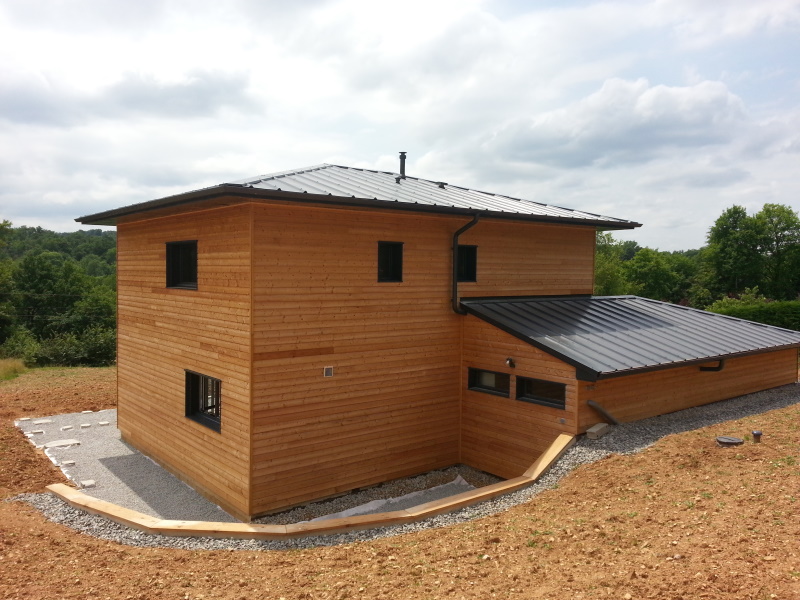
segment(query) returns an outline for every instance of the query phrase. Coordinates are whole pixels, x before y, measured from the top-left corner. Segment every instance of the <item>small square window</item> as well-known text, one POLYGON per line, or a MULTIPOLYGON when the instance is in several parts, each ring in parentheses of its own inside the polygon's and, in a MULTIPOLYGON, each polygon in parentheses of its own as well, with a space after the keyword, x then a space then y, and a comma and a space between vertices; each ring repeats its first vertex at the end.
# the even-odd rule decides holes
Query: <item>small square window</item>
POLYGON ((197 240, 192 241, 168 242, 166 245, 166 286, 170 288, 197 289, 197 240))
POLYGON ((474 245, 458 245, 457 278, 458 282, 473 282, 477 281, 477 251, 478 247, 474 245))
POLYGON ((216 431, 221 431, 221 380, 187 370, 185 374, 185 413, 187 417, 216 431))
POLYGON ((544 380, 520 377, 517 377, 516 396, 518 400, 539 404, 561 409, 565 409, 566 384, 544 380))
POLYGON ((478 369, 469 368, 468 379, 468 386, 470 390, 474 390, 505 397, 509 397, 510 389, 510 375, 501 373, 478 369))
POLYGON ((403 278, 403 242, 386 242, 382 241, 378 243, 378 282, 402 282, 403 278))

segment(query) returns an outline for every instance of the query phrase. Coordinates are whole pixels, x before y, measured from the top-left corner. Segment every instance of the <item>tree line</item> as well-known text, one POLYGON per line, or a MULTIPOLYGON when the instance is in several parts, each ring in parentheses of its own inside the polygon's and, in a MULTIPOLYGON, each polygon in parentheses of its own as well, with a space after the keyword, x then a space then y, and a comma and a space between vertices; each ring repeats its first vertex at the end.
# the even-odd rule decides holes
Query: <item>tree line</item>
POLYGON ((776 301, 797 301, 800 294, 800 220, 797 213, 788 206, 768 203, 757 213, 749 215, 744 207, 735 205, 725 210, 709 229, 705 247, 693 250, 666 252, 640 247, 634 241, 616 241, 610 233, 599 233, 597 239, 595 295, 632 294, 714 311, 741 303, 749 304, 776 301))
POLYGON ((57 233, 37 227, 14 227, 6 220, 0 223, 0 358, 20 358, 29 366, 61 365, 66 366, 88 365, 95 366, 113 364, 116 352, 116 233, 112 231, 93 230, 68 233, 57 233))

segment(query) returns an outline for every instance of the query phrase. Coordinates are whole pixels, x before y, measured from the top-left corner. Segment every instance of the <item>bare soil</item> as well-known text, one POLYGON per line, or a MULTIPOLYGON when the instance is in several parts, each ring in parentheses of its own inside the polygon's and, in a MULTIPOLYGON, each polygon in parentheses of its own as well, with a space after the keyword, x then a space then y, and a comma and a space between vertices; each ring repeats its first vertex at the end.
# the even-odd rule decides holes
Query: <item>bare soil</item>
MULTIPOLYGON (((21 502, 0 502, 0 598, 227 599, 476 598, 759 599, 800 599, 800 406, 791 407, 666 438, 646 451, 632 456, 616 456, 582 467, 531 502, 495 516, 451 527, 351 545, 298 551, 243 552, 142 549, 98 540, 45 520, 36 510, 21 502), (717 435, 744 436, 754 428, 764 430, 763 443, 724 449, 715 446, 717 435)), ((12 419, 114 407, 115 399, 115 369, 48 369, 29 371, 15 380, 0 383, 0 493, 4 499, 23 492, 40 492, 46 484, 64 481, 62 474, 15 429, 12 419)))

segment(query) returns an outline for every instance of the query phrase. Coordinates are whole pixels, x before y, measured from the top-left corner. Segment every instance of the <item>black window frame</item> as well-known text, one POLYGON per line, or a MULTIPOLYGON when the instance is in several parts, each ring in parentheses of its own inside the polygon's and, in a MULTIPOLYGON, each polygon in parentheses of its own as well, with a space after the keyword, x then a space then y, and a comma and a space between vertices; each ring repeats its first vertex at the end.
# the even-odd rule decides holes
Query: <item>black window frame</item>
POLYGON ((516 399, 522 401, 564 410, 566 409, 566 384, 554 381, 528 377, 516 376, 516 399), (559 394, 550 394, 554 389, 558 389, 559 394), (538 390, 533 388, 538 384, 543 384, 537 386, 538 390))
POLYGON ((458 282, 477 282, 477 255, 478 245, 464 245, 458 244, 457 279, 458 282))
POLYGON ((483 369, 468 367, 468 389, 507 398, 510 398, 510 374, 483 369), (504 385, 494 385, 490 386, 485 384, 480 381, 480 375, 484 373, 494 375, 504 381, 504 385))
POLYGON ((396 282, 398 283, 403 281, 403 242, 378 241, 377 257, 377 281, 382 283, 389 282, 396 282))
POLYGON ((176 289, 198 289, 198 245, 197 240, 166 242, 166 287, 176 289))
POLYGON ((189 370, 185 370, 185 416, 190 419, 220 433, 221 428, 222 380, 189 370), (209 399, 213 399, 213 403, 209 403, 209 399))

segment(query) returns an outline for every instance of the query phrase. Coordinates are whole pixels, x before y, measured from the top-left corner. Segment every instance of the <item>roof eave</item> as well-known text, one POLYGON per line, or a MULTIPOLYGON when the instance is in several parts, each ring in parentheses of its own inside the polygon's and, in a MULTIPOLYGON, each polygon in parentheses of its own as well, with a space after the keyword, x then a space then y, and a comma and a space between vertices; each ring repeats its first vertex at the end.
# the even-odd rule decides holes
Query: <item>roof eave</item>
POLYGON ((585 226, 608 230, 621 230, 641 227, 640 223, 629 221, 610 221, 603 219, 587 219, 484 210, 478 209, 407 203, 370 198, 346 197, 260 189, 240 184, 227 183, 216 186, 81 217, 75 219, 78 223, 90 225, 116 225, 121 218, 177 207, 194 202, 227 196, 265 200, 290 200, 294 202, 335 206, 372 208, 440 214, 459 215, 474 215, 480 213, 483 218, 585 226))

